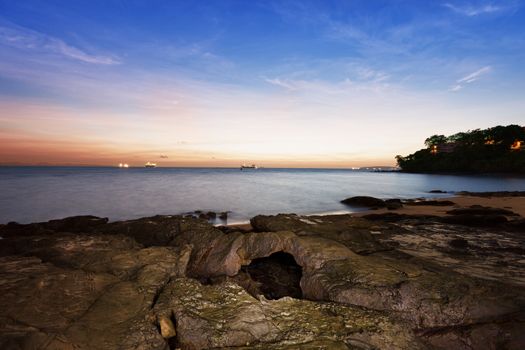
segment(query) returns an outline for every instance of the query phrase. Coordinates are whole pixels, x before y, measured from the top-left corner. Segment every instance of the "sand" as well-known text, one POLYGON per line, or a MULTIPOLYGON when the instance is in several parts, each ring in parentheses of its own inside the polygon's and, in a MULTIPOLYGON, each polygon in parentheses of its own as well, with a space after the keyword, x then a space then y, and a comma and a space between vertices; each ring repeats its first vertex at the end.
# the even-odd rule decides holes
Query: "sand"
POLYGON ((362 212, 354 213, 355 216, 361 216, 372 213, 378 213, 393 212, 403 214, 417 215, 418 214, 443 216, 446 215, 446 211, 460 207, 467 207, 473 205, 480 205, 488 207, 508 209, 513 211, 521 216, 525 216, 525 197, 487 197, 465 196, 452 196, 454 197, 440 198, 436 200, 449 200, 457 204, 453 206, 416 206, 404 205, 403 208, 395 210, 381 209, 373 210, 369 210, 362 212))

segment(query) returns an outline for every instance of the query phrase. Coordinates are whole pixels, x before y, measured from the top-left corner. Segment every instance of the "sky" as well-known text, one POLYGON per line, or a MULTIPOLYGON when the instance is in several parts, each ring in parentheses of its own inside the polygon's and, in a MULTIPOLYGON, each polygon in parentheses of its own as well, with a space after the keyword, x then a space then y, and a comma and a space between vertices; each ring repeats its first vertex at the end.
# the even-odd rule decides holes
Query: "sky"
POLYGON ((246 163, 269 167, 343 167, 393 165, 397 154, 406 155, 422 148, 425 137, 500 125, 525 124, 525 4, 518 0, 426 1, 326 0, 236 1, 78 0, 48 1, 0 0, 0 164, 45 165, 115 165, 122 162, 141 167, 147 160, 162 166, 236 166, 246 163))

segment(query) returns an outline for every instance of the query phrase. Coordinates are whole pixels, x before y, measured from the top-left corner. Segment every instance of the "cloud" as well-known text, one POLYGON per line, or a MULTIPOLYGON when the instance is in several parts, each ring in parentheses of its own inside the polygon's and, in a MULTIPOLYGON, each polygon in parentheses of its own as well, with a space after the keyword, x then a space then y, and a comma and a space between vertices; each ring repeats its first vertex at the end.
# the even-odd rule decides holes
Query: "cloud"
POLYGON ((455 92, 461 90, 467 84, 469 84, 479 80, 480 77, 486 74, 492 70, 492 66, 485 66, 472 73, 467 75, 462 78, 457 80, 455 85, 450 88, 449 91, 455 92))
POLYGON ((296 82, 289 80, 285 80, 278 78, 264 78, 265 81, 270 84, 273 85, 284 88, 291 91, 296 90, 299 88, 296 82))
POLYGON ((51 36, 16 25, 6 25, 0 25, 0 44, 24 50, 33 51, 43 51, 61 55, 71 59, 93 64, 110 65, 119 64, 120 62, 117 58, 109 56, 90 54, 78 48, 68 44, 62 40, 51 36))
POLYGON ((459 83, 471 83, 479 79, 480 76, 487 73, 491 70, 491 66, 486 66, 462 78, 457 81, 459 83))
POLYGON ((457 13, 470 17, 502 11, 504 8, 500 6, 496 6, 491 4, 487 4, 478 6, 456 6, 450 3, 446 3, 442 5, 448 8, 457 13))
POLYGON ((360 67, 362 68, 358 68, 357 72, 359 77, 362 80, 376 82, 382 82, 387 80, 391 77, 389 75, 383 72, 372 69, 365 67, 360 67))
POLYGON ((389 83, 390 75, 382 71, 376 70, 365 66, 361 66, 348 63, 342 66, 332 61, 332 64, 340 71, 345 71, 345 76, 331 79, 324 76, 319 71, 312 75, 312 71, 305 72, 297 71, 288 74, 284 77, 267 78, 263 76, 262 79, 267 83, 284 89, 290 92, 315 92, 325 94, 338 94, 345 93, 351 90, 357 91, 358 90, 379 91, 388 88, 391 84, 389 83))

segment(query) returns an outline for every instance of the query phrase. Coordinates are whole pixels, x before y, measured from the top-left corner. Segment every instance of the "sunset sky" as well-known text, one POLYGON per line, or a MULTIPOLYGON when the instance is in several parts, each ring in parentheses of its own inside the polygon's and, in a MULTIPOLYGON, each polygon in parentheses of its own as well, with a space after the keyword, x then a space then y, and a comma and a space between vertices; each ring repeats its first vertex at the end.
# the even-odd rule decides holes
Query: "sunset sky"
POLYGON ((23 1, 0 0, 0 164, 113 165, 123 162, 139 166, 150 160, 162 166, 236 166, 245 162, 270 167, 337 167, 393 165, 396 153, 406 155, 422 147, 425 138, 435 133, 446 134, 503 124, 525 124, 525 4, 519 0, 503 1, 270 1, 193 1, 117 0, 23 1))

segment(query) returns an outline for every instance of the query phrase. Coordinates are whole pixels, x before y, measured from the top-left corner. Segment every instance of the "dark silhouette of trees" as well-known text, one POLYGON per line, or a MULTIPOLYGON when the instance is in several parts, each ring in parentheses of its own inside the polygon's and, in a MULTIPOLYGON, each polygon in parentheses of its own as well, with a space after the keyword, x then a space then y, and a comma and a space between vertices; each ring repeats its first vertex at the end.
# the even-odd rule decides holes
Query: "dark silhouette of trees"
POLYGON ((498 126, 486 129, 477 129, 466 132, 460 132, 446 137, 442 135, 433 135, 426 139, 424 143, 428 147, 406 156, 396 155, 396 161, 403 171, 412 172, 474 172, 478 173, 493 172, 512 172, 525 173, 525 135, 525 128, 518 125, 509 125, 507 126, 498 126), (522 149, 511 149, 512 145, 516 146, 517 141, 522 141, 522 149))
POLYGON ((432 136, 431 136, 424 141, 424 144, 429 148, 433 146, 442 144, 446 142, 447 142, 447 137, 443 135, 434 135, 432 136))

